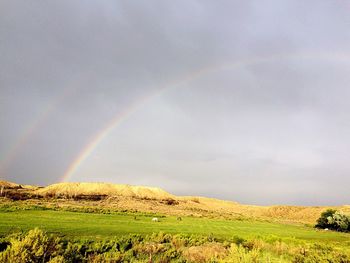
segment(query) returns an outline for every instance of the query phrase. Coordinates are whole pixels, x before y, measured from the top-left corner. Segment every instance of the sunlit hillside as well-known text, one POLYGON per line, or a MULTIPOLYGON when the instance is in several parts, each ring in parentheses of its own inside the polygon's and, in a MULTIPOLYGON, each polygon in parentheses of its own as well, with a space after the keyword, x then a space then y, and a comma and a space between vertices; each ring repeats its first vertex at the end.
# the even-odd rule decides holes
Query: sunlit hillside
POLYGON ((281 222, 314 224, 322 211, 331 208, 346 212, 350 212, 350 205, 335 207, 309 206, 292 206, 280 205, 268 206, 246 205, 240 204, 236 202, 204 197, 192 196, 176 196, 156 187, 135 186, 118 184, 102 183, 61 183, 50 185, 45 187, 27 186, 1 180, 1 184, 4 188, 3 195, 9 198, 26 199, 26 202, 34 203, 41 202, 43 197, 47 202, 46 205, 64 206, 71 206, 85 208, 94 208, 137 211, 144 212, 157 212, 172 215, 192 215, 198 217, 225 218, 244 218, 267 219, 281 222))

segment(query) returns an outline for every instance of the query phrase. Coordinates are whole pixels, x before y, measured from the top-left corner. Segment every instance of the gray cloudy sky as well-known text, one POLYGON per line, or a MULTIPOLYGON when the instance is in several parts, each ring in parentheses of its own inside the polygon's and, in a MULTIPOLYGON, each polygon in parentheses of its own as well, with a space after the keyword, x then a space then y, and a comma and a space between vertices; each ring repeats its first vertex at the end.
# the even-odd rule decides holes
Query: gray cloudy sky
POLYGON ((202 195, 255 204, 349 204, 350 164, 350 114, 350 5, 344 0, 304 1, 126 1, 32 1, 0 0, 0 175, 4 179, 21 183, 43 185, 58 182, 70 165, 89 142, 117 115, 130 109, 130 105, 138 105, 132 113, 109 133, 71 176, 70 181, 100 181, 141 185, 159 186, 172 193, 183 195, 202 195), (164 86, 175 81, 177 85, 161 90, 164 86))

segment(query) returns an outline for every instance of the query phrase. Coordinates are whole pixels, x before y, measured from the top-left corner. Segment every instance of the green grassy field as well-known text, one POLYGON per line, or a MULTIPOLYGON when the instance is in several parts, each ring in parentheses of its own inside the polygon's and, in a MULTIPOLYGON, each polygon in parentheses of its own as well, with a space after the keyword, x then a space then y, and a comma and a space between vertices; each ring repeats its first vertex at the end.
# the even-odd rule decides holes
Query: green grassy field
POLYGON ((41 211, 37 210, 20 210, 11 212, 0 211, 0 234, 4 235, 14 231, 31 229, 38 227, 51 233, 55 233, 69 237, 82 238, 102 239, 130 233, 149 234, 156 232, 191 234, 200 235, 213 235, 218 237, 229 238, 235 236, 246 238, 263 237, 269 236, 284 239, 293 239, 296 241, 328 242, 346 244, 350 245, 350 234, 340 233, 328 231, 317 230, 311 227, 281 224, 258 221, 242 220, 224 220, 188 217, 183 217, 182 221, 178 221, 176 217, 171 216, 159 218, 160 222, 152 222, 152 217, 137 215, 136 221, 133 214, 99 214, 61 211, 45 210, 41 211))
POLYGON ((91 213, 56 210, 43 210, 37 207, 22 210, 17 207, 4 207, 0 213, 0 248, 8 247, 6 251, 0 253, 0 263, 9 262, 49 262, 50 258, 56 256, 56 262, 149 262, 148 258, 151 252, 156 262, 286 262, 350 262, 350 234, 330 231, 318 230, 310 226, 275 223, 265 221, 247 220, 230 220, 206 218, 184 217, 179 221, 175 216, 159 216, 159 222, 152 222, 153 215, 129 212, 103 213, 91 213), (61 236, 60 241, 43 236, 39 229, 55 236, 61 236), (17 238, 9 239, 12 233, 17 233, 17 238), (43 252, 38 258, 37 251, 43 252))

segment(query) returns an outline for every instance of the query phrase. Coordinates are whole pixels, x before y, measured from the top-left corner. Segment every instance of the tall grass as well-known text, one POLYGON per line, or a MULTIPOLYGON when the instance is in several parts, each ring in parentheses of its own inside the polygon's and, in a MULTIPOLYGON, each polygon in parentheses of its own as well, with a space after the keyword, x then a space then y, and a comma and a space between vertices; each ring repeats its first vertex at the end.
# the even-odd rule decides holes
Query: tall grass
POLYGON ((7 236, 0 241, 0 263, 15 262, 21 263, 28 262, 140 262, 211 262, 253 263, 258 262, 324 262, 345 263, 350 262, 350 254, 342 251, 330 245, 318 244, 288 244, 282 241, 268 242, 262 239, 245 239, 241 238, 214 240, 210 237, 187 235, 174 235, 161 232, 156 234, 143 236, 139 235, 125 235, 106 240, 74 240, 63 238, 48 234, 37 228, 25 233, 7 236))

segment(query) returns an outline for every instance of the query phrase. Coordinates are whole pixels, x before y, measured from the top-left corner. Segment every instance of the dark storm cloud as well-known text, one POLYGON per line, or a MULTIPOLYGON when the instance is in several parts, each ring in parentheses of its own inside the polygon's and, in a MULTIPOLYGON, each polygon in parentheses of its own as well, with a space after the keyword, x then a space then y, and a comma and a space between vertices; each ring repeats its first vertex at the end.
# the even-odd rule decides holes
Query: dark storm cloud
POLYGON ((214 69, 150 98, 108 136, 82 165, 71 180, 85 180, 160 186, 171 192, 182 194, 198 194, 253 203, 334 204, 348 203, 345 186, 349 181, 348 149, 350 145, 349 92, 348 88, 350 64, 349 6, 343 1, 143 1, 139 2, 121 1, 0 1, 0 139, 1 177, 21 183, 46 184, 56 182, 82 149, 114 116, 173 81, 183 79, 201 69, 214 69), (230 69, 215 70, 215 65, 233 64, 240 64, 230 69), (334 193, 324 194, 328 185, 334 189, 334 193), (257 58, 270 58, 262 61, 257 58))

